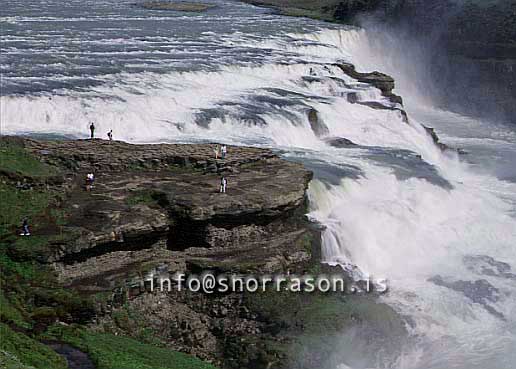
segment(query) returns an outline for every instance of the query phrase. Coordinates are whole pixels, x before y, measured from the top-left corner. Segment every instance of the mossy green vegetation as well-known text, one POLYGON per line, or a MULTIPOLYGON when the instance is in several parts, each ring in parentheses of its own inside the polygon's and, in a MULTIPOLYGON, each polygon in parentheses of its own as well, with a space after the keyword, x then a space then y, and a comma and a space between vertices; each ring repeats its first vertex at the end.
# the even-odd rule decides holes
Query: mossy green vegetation
POLYGON ((49 241, 59 236, 58 222, 63 222, 63 214, 59 207, 59 192, 40 185, 49 175, 55 175, 57 171, 39 161, 15 142, 3 141, 0 151, 0 201, 1 205, 0 220, 0 321, 3 322, 0 336, 2 359, 13 368, 30 367, 56 369, 65 367, 63 359, 52 350, 29 336, 45 330, 46 326, 58 320, 71 322, 87 318, 92 315, 92 305, 76 294, 59 286, 55 273, 47 264, 41 262, 43 254, 48 251, 49 241), (28 218, 32 236, 19 236, 22 218, 28 218), (31 185, 23 188, 18 187, 19 176, 28 179, 31 185))
POLYGON ((2 203, 2 210, 0 213, 0 221, 1 233, 3 234, 12 232, 12 226, 17 227, 21 226, 21 221, 23 217, 31 218, 41 214, 47 209, 51 197, 48 191, 34 190, 25 190, 17 189, 13 184, 0 183, 0 199, 2 203))
POLYGON ((80 328, 53 326, 47 333, 45 337, 68 343, 81 350, 88 353, 98 369, 215 369, 215 367, 191 356, 164 348, 142 343, 131 338, 104 333, 91 332, 80 328))
POLYGON ((385 326, 387 330, 402 333, 404 329, 404 324, 398 314, 391 308, 375 301, 374 297, 365 295, 346 295, 339 293, 333 293, 307 292, 295 293, 288 291, 278 291, 270 289, 265 292, 260 292, 246 295, 247 306, 253 311, 261 316, 264 320, 294 329, 302 327, 303 332, 311 334, 333 331, 341 331, 347 328, 351 322, 366 321, 385 326))
MULTIPOLYGON (((45 253, 52 251, 53 243, 73 236, 63 230, 66 223, 66 215, 60 206, 63 194, 59 187, 47 187, 46 180, 60 171, 41 162, 13 140, 1 140, 0 156, 0 368, 15 369, 61 369, 68 368, 65 359, 41 341, 46 339, 66 342, 88 353, 99 369, 213 369, 214 367, 188 355, 172 351, 168 349, 105 333, 94 333, 87 330, 84 325, 93 318, 95 296, 82 296, 72 289, 65 288, 58 282, 56 273, 46 261, 45 253), (22 218, 28 218, 32 236, 20 236, 22 218), (29 186, 19 186, 21 180, 29 186), (63 323, 76 328, 63 327, 63 323)), ((135 204, 153 202, 151 193, 137 193, 131 201, 135 204)), ((142 337, 148 335, 142 326, 142 337)))
POLYGON ((15 174, 25 177, 34 177, 39 178, 52 176, 58 173, 57 169, 41 162, 22 147, 14 142, 2 141, 0 148, 0 172, 15 174))
POLYGON ((0 321, 6 321, 11 322, 17 326, 23 328, 28 328, 31 326, 25 321, 25 317, 22 314, 18 301, 14 298, 14 303, 12 303, 4 294, 0 289, 0 321))
MULTIPOLYGON (((384 346, 391 345, 393 350, 397 349, 396 345, 403 341, 407 335, 404 321, 391 307, 377 302, 373 296, 361 295, 345 295, 337 293, 326 294, 317 292, 309 293, 295 293, 284 291, 280 292, 269 290, 265 292, 246 295, 246 305, 263 320, 269 323, 272 330, 288 332, 293 339, 274 348, 274 352, 289 359, 291 367, 305 367, 306 361, 315 358, 325 360, 339 350, 338 346, 342 341, 343 337, 352 336, 354 331, 363 332, 374 331, 377 337, 375 344, 379 343, 384 346)), ((371 350, 380 349, 371 345, 371 350)))
POLYGON ((0 323, 0 364, 2 364, 2 368, 11 369, 20 368, 53 369, 63 369, 67 368, 66 361, 59 355, 50 348, 36 340, 22 333, 14 332, 7 324, 0 323))

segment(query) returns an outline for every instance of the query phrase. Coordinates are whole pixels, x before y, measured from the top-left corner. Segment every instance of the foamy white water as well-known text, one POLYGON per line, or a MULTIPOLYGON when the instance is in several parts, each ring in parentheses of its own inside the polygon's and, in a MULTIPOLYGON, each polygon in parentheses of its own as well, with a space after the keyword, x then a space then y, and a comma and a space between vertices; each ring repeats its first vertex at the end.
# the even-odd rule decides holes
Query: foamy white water
MULTIPOLYGON (((81 29, 85 22, 110 24, 87 44, 85 51, 78 51, 65 41, 59 46, 43 46, 45 53, 58 52, 57 62, 68 67, 46 70, 48 60, 36 58, 34 72, 13 67, 22 49, 48 44, 50 28, 38 36, 25 33, 29 23, 66 22, 46 14, 40 16, 5 16, 1 21, 9 24, 9 52, 0 60, 6 67, 5 93, 0 98, 0 125, 2 134, 54 134, 86 138, 89 121, 95 121, 100 133, 113 129, 116 139, 134 142, 178 142, 217 141, 235 144, 266 146, 282 150, 284 157, 302 161, 317 175, 310 188, 311 216, 326 226, 323 236, 323 257, 361 273, 389 279, 390 292, 381 298, 410 320, 411 337, 401 356, 393 358, 390 352, 364 360, 364 367, 421 369, 475 368, 510 369, 516 361, 516 221, 515 217, 516 185, 500 174, 506 161, 493 159, 496 152, 503 151, 506 159, 516 152, 516 135, 511 128, 480 122, 435 109, 425 93, 425 78, 412 79, 422 61, 410 59, 395 42, 379 41, 365 31, 263 14, 249 6, 217 1, 222 11, 191 18, 176 14, 147 17, 133 10, 114 11, 109 1, 98 4, 108 14, 69 18, 78 44, 87 39, 81 29), (407 125, 398 111, 380 110, 348 102, 347 94, 354 91, 362 101, 374 101, 390 106, 377 89, 353 80, 331 64, 340 61, 353 62, 360 71, 385 70, 398 80, 397 90, 405 99, 411 122, 407 125), (419 123, 437 127, 445 141, 471 150, 466 163, 451 153, 442 153, 419 123), (324 140, 329 137, 346 137, 360 146, 346 149, 331 147, 324 140), (311 109, 317 110, 323 133, 315 133, 307 117, 311 109), (126 38, 116 30, 132 24, 126 38), (153 28, 157 19, 170 26, 153 28)), ((342 368, 357 361, 342 359, 342 368)))

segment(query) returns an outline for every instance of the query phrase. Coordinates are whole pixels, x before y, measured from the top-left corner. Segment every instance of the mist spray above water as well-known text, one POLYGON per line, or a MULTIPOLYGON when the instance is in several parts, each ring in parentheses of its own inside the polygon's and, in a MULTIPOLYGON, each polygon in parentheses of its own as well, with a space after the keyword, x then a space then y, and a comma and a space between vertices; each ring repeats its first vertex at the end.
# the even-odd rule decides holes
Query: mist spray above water
POLYGON ((397 61, 403 63, 395 67, 404 73, 397 73, 398 77, 402 75, 416 82, 424 82, 424 88, 419 91, 433 98, 434 105, 466 115, 515 125, 514 117, 516 102, 516 73, 514 67, 516 56, 513 47, 513 41, 516 36, 516 2, 509 0, 492 0, 488 1, 468 0, 409 0, 405 1, 389 0, 374 14, 364 14, 359 22, 370 31, 371 39, 387 53, 397 53, 397 61), (405 60, 410 60, 412 65, 403 64, 405 60))

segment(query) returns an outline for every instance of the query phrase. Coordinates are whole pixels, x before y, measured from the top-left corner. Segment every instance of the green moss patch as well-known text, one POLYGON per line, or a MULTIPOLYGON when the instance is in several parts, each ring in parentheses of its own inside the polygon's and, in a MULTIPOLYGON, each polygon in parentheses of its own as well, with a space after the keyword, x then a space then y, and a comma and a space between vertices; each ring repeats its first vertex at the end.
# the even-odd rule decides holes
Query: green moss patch
POLYGON ((3 368, 11 369, 18 368, 55 369, 63 369, 67 368, 65 360, 51 349, 43 344, 21 333, 16 332, 9 328, 6 324, 0 323, 0 363, 3 368))
POLYGON ((41 162, 22 147, 11 142, 2 141, 0 144, 0 172, 7 174, 13 174, 24 177, 38 178, 54 176, 58 173, 57 169, 41 162))
POLYGON ((2 210, 0 213, 0 224, 1 230, 5 232, 7 227, 8 228, 12 226, 19 227, 23 218, 26 217, 31 218, 44 212, 47 208, 51 199, 51 195, 49 191, 31 190, 21 190, 16 188, 15 186, 4 183, 0 183, 0 201, 2 204, 2 210))
POLYGON ((65 328, 56 326, 47 333, 49 337, 57 340, 68 343, 88 353, 96 365, 98 369, 215 369, 215 367, 191 356, 164 348, 142 343, 130 338, 103 333, 96 333, 81 329, 65 328))
MULTIPOLYGON (((59 284, 54 270, 44 262, 52 247, 52 243, 63 237, 61 227, 65 222, 64 212, 59 208, 60 194, 57 190, 37 188, 21 189, 8 180, 0 183, 0 202, 2 210, 0 214, 0 321, 6 323, 10 326, 33 334, 45 330, 47 326, 58 320, 66 322, 83 322, 92 317, 92 304, 80 297, 73 291, 62 288, 59 284), (32 236, 20 236, 22 219, 28 218, 32 236)), ((25 175, 46 175, 47 168, 29 155, 22 147, 7 145, 2 140, 2 160, 3 170, 14 170, 25 175), (21 160, 6 160, 6 150, 21 160)), ((21 364, 34 365, 25 356, 13 355, 14 365, 17 359, 21 364)))
POLYGON ((7 298, 2 290, 0 290, 0 321, 4 321, 11 322, 22 328, 29 328, 29 324, 26 323, 25 318, 21 312, 20 306, 18 301, 14 297, 14 304, 7 298))
MULTIPOLYGON (((267 291, 265 292, 246 295, 246 304, 252 312, 268 323, 269 329, 272 334, 286 335, 288 340, 283 340, 275 349, 278 356, 285 354, 284 362, 288 362, 291 367, 299 368, 326 367, 334 367, 338 364, 331 361, 334 356, 342 350, 343 340, 351 340, 356 339, 365 342, 374 334, 375 338, 370 347, 372 351, 388 347, 389 352, 394 352, 400 348, 407 335, 404 320, 389 306, 376 302, 374 297, 368 296, 313 293, 300 293, 267 291)), ((346 342, 345 347, 353 347, 353 342, 346 342)))

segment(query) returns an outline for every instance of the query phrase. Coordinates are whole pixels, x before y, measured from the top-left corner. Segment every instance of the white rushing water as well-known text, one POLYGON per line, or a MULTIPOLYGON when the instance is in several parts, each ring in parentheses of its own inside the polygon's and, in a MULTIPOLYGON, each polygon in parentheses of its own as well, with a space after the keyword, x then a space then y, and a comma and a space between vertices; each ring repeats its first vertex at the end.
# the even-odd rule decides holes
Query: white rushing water
MULTIPOLYGON (((507 127, 476 121, 434 108, 424 92, 424 77, 412 78, 420 69, 394 40, 381 39, 365 31, 308 23, 300 29, 285 21, 276 33, 263 35, 238 29, 215 35, 201 28, 203 40, 212 40, 215 66, 175 67, 165 70, 131 70, 132 66, 95 75, 95 83, 86 88, 46 87, 31 94, 20 94, 16 80, 30 77, 9 75, 8 87, 14 92, 0 97, 2 134, 56 134, 74 137, 86 137, 89 122, 95 121, 99 132, 114 131, 115 138, 131 142, 224 142, 230 144, 267 146, 280 150, 285 157, 303 162, 317 174, 309 189, 311 216, 326 226, 323 236, 323 256, 326 261, 357 267, 361 273, 389 279, 390 292, 381 298, 410 320, 411 338, 400 356, 379 355, 364 361, 361 367, 442 369, 453 368, 512 369, 516 360, 516 221, 515 216, 516 184, 499 173, 509 173, 516 150, 516 132, 507 127), (360 101, 373 101, 392 106, 377 89, 354 81, 331 63, 349 60, 361 71, 381 70, 397 77, 397 92, 404 97, 410 120, 407 125, 398 111, 375 109, 347 101, 349 92, 357 93, 360 101), (467 162, 461 161, 456 154, 440 152, 420 124, 435 126, 446 142, 471 150, 467 162), (314 108, 327 129, 321 136, 314 133, 306 113, 314 108), (351 148, 335 148, 324 142, 327 137, 346 137, 360 146, 351 148)), ((180 48, 191 58, 204 58, 184 44, 178 48, 171 37, 160 41, 159 49, 165 53, 169 45, 176 53, 180 48)), ((65 74, 34 77, 42 85, 55 86, 48 81, 79 77, 65 74)), ((28 22, 32 20, 9 17, 8 22, 28 22)), ((343 357, 341 365, 345 367, 356 362, 343 357)), ((133 63, 151 63, 138 57, 133 63)))
MULTIPOLYGON (((378 168, 368 171, 367 178, 344 180, 340 186, 327 187, 317 182, 312 187, 313 216, 329 226, 324 238, 323 252, 330 261, 351 261, 368 274, 389 278, 392 290, 383 299, 414 320, 412 344, 396 362, 387 365, 379 358, 378 367, 417 368, 513 368, 516 361, 515 347, 516 276, 505 263, 514 266, 516 251, 515 245, 516 225, 514 217, 516 188, 513 182, 496 178, 501 175, 510 179, 514 172, 515 132, 509 127, 478 121, 433 108, 432 103, 420 89, 425 77, 416 76, 421 70, 394 39, 387 37, 372 38, 364 31, 336 38, 332 35, 333 42, 352 55, 351 60, 362 70, 378 69, 394 75, 398 83, 398 93, 405 97, 406 106, 413 121, 420 120, 428 125, 435 126, 446 142, 464 147, 470 152, 472 164, 458 162, 456 158, 427 155, 423 146, 415 150, 438 168, 439 173, 453 185, 453 190, 441 188, 421 179, 399 180, 390 172, 378 168), (403 69, 408 65, 412 70, 403 69)), ((316 40, 329 36, 316 34, 316 40)))

